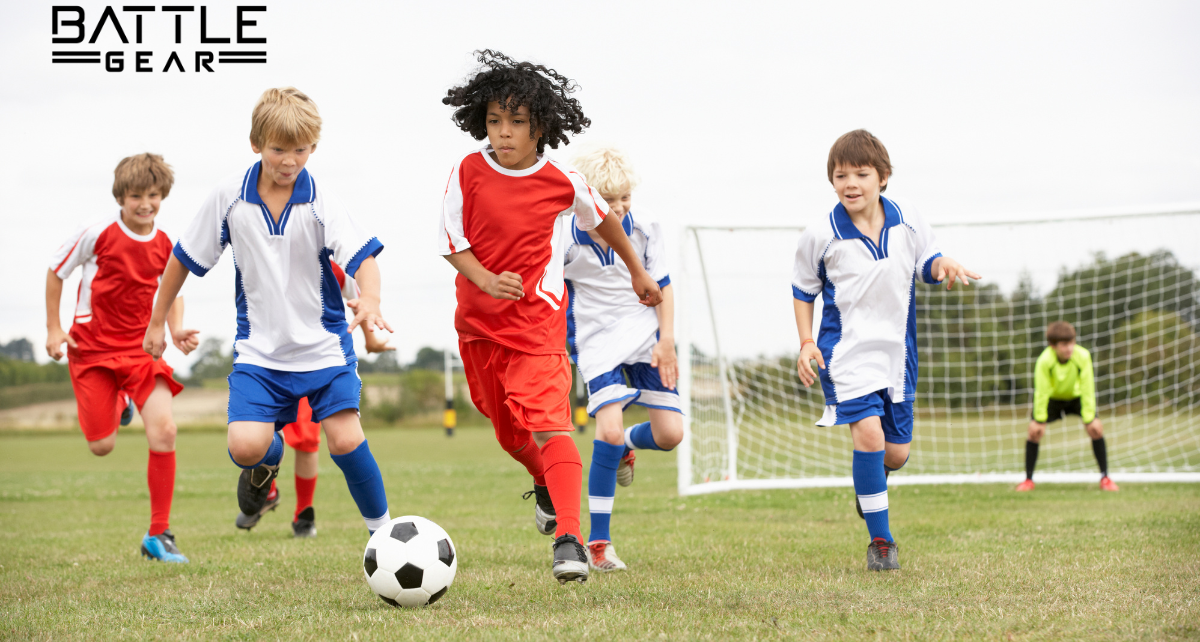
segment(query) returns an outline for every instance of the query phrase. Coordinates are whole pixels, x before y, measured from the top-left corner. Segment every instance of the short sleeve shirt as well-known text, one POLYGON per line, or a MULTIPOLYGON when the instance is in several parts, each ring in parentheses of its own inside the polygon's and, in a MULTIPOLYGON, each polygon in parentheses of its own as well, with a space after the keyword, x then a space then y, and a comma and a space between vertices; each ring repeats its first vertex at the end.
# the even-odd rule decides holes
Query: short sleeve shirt
MULTIPOLYGON (((569 241, 564 257, 568 303, 567 314, 568 349, 585 378, 589 381, 625 363, 649 362, 649 354, 637 353, 659 329, 656 310, 642 305, 632 287, 630 270, 610 246, 604 251, 578 224, 575 216, 564 220, 564 235, 569 241)), ((651 276, 663 287, 670 283, 662 231, 658 223, 631 211, 622 220, 622 226, 634 250, 651 276)))
POLYGON ((64 281, 77 267, 83 270, 70 334, 79 348, 71 350, 70 358, 85 362, 117 356, 139 356, 145 354, 142 348, 160 279, 171 253, 171 243, 166 234, 154 227, 147 235, 136 234, 123 223, 119 211, 114 215, 76 230, 54 254, 49 267, 64 281))
POLYGON ((522 170, 508 170, 491 158, 489 147, 470 153, 455 164, 447 184, 439 223, 437 249, 444 256, 470 249, 482 265, 492 273, 513 272, 521 275, 525 297, 516 301, 494 299, 460 274, 456 279, 457 306, 454 325, 463 341, 486 339, 528 354, 566 354, 566 302, 563 272, 563 253, 566 245, 561 218, 575 216, 580 229, 594 229, 609 211, 606 202, 570 167, 542 155, 532 167, 522 170))
POLYGON ((840 202, 830 213, 806 227, 800 238, 795 258, 792 288, 794 299, 811 302, 822 296, 823 310, 817 343, 827 367, 819 372, 827 406, 882 390, 896 403, 912 400, 916 390, 917 366, 914 277, 936 284, 931 271, 933 261, 941 255, 930 227, 916 210, 881 196, 886 221, 878 239, 869 239, 856 228, 840 202))
POLYGON ((284 371, 303 372, 357 363, 342 300, 342 287, 335 275, 334 264, 352 278, 365 258, 377 255, 384 248, 378 239, 361 228, 337 200, 318 186, 306 168, 299 173, 289 201, 276 221, 258 194, 257 185, 261 162, 227 179, 214 189, 174 248, 174 254, 194 275, 205 276, 229 247, 235 266, 236 339, 234 344, 235 362, 284 371))

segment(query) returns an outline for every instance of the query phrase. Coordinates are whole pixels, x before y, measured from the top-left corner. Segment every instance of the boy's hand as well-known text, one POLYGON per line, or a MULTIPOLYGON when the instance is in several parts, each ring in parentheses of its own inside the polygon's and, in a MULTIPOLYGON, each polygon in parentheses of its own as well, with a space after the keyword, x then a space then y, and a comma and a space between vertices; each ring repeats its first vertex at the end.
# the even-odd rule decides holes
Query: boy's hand
POLYGON ((822 354, 819 349, 813 341, 806 341, 801 350, 797 365, 799 378, 805 387, 809 387, 817 378, 817 374, 813 370, 809 361, 816 360, 820 369, 825 369, 825 365, 822 354))
POLYGON ((951 290, 956 279, 960 280, 966 286, 971 285, 967 277, 978 280, 982 278, 979 274, 968 270, 952 258, 943 256, 938 259, 935 266, 935 270, 939 283, 947 280, 947 290, 951 290))
POLYGON ((374 331, 385 329, 390 332, 394 332, 390 325, 383 318, 379 310, 379 301, 375 298, 361 295, 359 298, 348 301, 347 305, 355 311, 355 315, 348 328, 348 332, 352 333, 361 323, 366 329, 374 331))
POLYGON ((161 357, 166 347, 165 336, 165 330, 163 324, 157 324, 151 323, 146 332, 143 344, 143 350, 148 354, 156 361, 161 357))
POLYGON ((659 370, 661 381, 664 386, 671 390, 675 390, 678 376, 678 362, 673 339, 669 337, 663 337, 657 342, 652 350, 651 366, 659 370))
POLYGON ((68 344, 71 348, 77 349, 77 345, 74 339, 60 327, 49 329, 48 338, 46 344, 46 348, 48 355, 56 361, 62 359, 63 353, 61 347, 64 342, 68 344))
POLYGON ((367 353, 380 353, 388 351, 395 351, 396 347, 389 345, 387 339, 381 337, 377 332, 369 330, 364 327, 364 334, 367 353))
POLYGON ((499 274, 493 274, 485 280, 481 288, 484 292, 497 299, 512 300, 520 300, 524 294, 521 274, 506 271, 499 274))
POLYGON ((185 355, 189 354, 199 346, 198 330, 190 329, 183 329, 178 331, 172 330, 172 341, 176 348, 185 355))
POLYGON ((658 305, 662 302, 662 295, 661 290, 657 282, 644 269, 633 275, 632 280, 632 285, 635 292, 638 295, 640 303, 648 307, 654 307, 658 305))

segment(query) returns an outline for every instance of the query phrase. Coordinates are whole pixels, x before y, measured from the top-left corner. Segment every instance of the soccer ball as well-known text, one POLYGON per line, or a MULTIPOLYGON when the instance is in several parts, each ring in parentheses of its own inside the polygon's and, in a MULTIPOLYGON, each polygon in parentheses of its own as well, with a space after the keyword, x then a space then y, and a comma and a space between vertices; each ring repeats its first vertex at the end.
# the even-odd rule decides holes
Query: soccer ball
POLYGON ((429 520, 418 516, 403 516, 392 520, 376 531, 369 540, 363 557, 363 568, 368 585, 385 602, 396 607, 419 607, 434 603, 446 594, 456 574, 458 560, 454 546, 449 536, 441 527, 429 520))

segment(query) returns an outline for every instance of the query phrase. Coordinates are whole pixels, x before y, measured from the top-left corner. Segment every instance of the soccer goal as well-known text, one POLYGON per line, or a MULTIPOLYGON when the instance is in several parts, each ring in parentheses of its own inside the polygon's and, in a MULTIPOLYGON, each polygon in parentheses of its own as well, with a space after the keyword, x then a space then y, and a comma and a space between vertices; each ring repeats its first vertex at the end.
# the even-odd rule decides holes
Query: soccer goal
MULTIPOLYGON (((891 477, 890 483, 1017 482, 1024 478, 1024 445, 1032 406, 1034 362, 1045 346, 1045 324, 1058 318, 1072 322, 1094 361, 1098 411, 1108 443, 1110 475, 1117 481, 1200 481, 1200 221, 1199 205, 1174 209, 934 226, 943 251, 984 276, 981 282, 950 292, 936 286, 916 285, 919 372, 912 453, 909 464, 891 477)), ((790 280, 799 227, 692 227, 684 228, 678 267, 672 275, 677 291, 680 381, 685 413, 685 437, 678 449, 678 488, 682 496, 737 489, 852 485, 849 430, 814 426, 825 405, 819 383, 804 389, 795 372, 799 341, 794 324, 790 280)), ((1089 439, 1076 416, 1050 425, 1042 442, 1036 480, 1042 482, 1098 481, 1089 439)))

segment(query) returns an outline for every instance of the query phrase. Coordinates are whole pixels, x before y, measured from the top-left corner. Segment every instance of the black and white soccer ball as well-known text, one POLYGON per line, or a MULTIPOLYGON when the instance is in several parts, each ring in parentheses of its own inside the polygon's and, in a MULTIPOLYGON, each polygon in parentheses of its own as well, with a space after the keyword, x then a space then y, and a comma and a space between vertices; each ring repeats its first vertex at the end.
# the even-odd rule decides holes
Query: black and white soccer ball
POLYGON ((385 602, 396 607, 419 607, 434 603, 446 594, 455 577, 458 561, 457 552, 449 536, 441 527, 429 520, 418 516, 403 516, 392 520, 379 529, 371 536, 364 554, 363 569, 368 585, 385 602))

